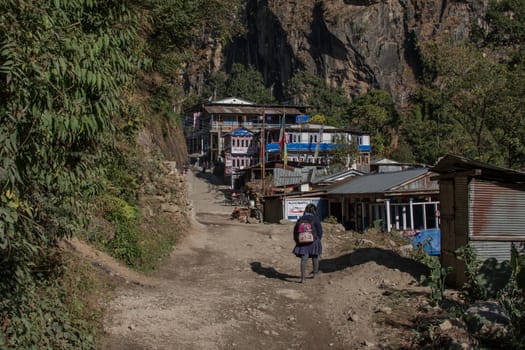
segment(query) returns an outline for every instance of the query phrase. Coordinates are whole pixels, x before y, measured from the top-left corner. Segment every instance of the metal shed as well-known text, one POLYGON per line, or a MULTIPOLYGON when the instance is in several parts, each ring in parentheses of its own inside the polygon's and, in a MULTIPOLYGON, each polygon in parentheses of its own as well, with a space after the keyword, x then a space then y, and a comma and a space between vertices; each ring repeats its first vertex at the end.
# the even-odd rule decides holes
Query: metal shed
POLYGON ((448 281, 453 285, 460 286, 465 282, 465 267, 462 261, 457 259, 454 253, 457 249, 469 244, 476 248, 481 259, 495 258, 499 261, 509 260, 511 244, 520 244, 525 242, 525 173, 498 167, 472 160, 464 157, 453 155, 446 155, 439 160, 431 170, 439 175, 441 211, 441 233, 442 265, 454 267, 448 281))

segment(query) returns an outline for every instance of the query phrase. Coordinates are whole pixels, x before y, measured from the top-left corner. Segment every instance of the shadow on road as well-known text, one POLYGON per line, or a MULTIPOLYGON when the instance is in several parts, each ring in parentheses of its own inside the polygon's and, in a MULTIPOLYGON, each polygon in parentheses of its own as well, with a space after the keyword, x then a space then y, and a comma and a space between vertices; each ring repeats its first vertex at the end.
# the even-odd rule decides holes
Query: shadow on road
POLYGON ((373 261, 379 265, 381 265, 391 269, 396 269, 402 272, 408 273, 416 279, 419 280, 421 275, 429 275, 429 268, 425 265, 411 259, 403 257, 393 251, 379 248, 362 248, 350 253, 335 258, 323 259, 320 262, 320 270, 324 273, 329 273, 345 269, 345 268, 362 264, 373 261))
POLYGON ((260 275, 262 275, 268 278, 273 278, 282 280, 288 282, 300 283, 300 276, 292 275, 287 274, 279 272, 272 267, 263 267, 259 261, 250 263, 252 271, 260 275))
POLYGON ((197 177, 203 179, 212 185, 225 185, 224 181, 220 178, 211 173, 206 173, 198 172, 194 174, 197 177))

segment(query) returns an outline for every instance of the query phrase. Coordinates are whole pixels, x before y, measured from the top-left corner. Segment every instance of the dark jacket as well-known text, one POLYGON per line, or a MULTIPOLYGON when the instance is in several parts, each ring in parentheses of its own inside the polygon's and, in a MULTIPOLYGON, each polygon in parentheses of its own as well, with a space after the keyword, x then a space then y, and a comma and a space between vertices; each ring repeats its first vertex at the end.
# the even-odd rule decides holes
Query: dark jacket
POLYGON ((314 216, 313 225, 315 231, 316 229, 316 239, 311 243, 303 244, 299 244, 297 240, 298 234, 298 226, 300 220, 297 221, 294 227, 293 237, 296 244, 295 248, 293 249, 293 253, 297 256, 306 255, 304 254, 313 255, 322 255, 322 246, 321 241, 323 234, 322 226, 317 216, 310 213, 305 213, 304 216, 314 216))

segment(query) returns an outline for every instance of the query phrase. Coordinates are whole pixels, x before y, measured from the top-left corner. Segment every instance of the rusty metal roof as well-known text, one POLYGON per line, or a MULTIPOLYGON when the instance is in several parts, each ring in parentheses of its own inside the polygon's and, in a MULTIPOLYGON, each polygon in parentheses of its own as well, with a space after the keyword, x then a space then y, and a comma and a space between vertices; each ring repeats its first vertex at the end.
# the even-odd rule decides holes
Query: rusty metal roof
POLYGON ((448 154, 438 160, 434 167, 429 170, 441 174, 453 173, 471 170, 480 170, 478 177, 487 178, 502 181, 510 181, 525 182, 525 172, 499 167, 477 161, 465 157, 448 154))

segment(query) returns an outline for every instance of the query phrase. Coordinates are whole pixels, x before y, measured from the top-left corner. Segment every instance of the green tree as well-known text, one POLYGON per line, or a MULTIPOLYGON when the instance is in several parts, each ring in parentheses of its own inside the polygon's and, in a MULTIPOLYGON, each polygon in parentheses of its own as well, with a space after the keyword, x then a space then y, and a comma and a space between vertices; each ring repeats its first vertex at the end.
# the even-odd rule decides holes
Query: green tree
POLYGON ((494 44, 499 47, 508 46, 518 49, 525 41, 525 1, 521 0, 508 0, 498 1, 492 0, 489 5, 486 16, 488 27, 484 41, 488 43, 494 44))
POLYGON ((483 50, 467 44, 454 46, 435 43, 422 44, 422 51, 426 64, 426 70, 432 78, 428 88, 420 90, 425 97, 419 100, 429 102, 433 107, 429 119, 439 124, 439 135, 443 135, 445 142, 440 146, 445 150, 483 161, 489 162, 503 166, 520 167, 523 156, 523 124, 522 117, 523 105, 518 97, 523 90, 518 82, 523 74, 519 66, 511 67, 505 62, 498 62, 497 57, 489 50, 483 50))
POLYGON ((309 121, 310 123, 319 124, 325 125, 327 123, 327 119, 324 115, 320 114, 316 114, 312 116, 309 121))
POLYGON ((344 93, 343 89, 337 88, 333 89, 329 88, 323 80, 305 71, 302 71, 295 74, 289 83, 288 94, 296 99, 298 104, 304 104, 310 106, 311 114, 321 114, 326 116, 327 124, 334 126, 341 127, 345 125, 348 118, 348 110, 350 102, 344 93))
POLYGON ((372 90, 367 93, 356 98, 350 106, 349 111, 350 121, 349 126, 371 133, 373 153, 379 156, 386 155, 391 149, 392 138, 397 134, 397 128, 399 124, 399 115, 396 110, 393 100, 388 92, 380 90, 372 90))
POLYGON ((350 143, 345 134, 343 134, 334 136, 334 142, 335 146, 330 153, 331 162, 331 166, 347 168, 347 167, 351 166, 351 162, 355 161, 359 155, 359 151, 356 142, 350 143))
POLYGON ((237 63, 232 65, 232 69, 225 85, 225 96, 233 96, 243 98, 261 104, 267 104, 275 102, 275 101, 269 90, 265 87, 262 75, 252 66, 245 67, 242 65, 237 63))
POLYGON ((78 332, 66 313, 57 311, 63 309, 64 297, 57 297, 51 302, 38 303, 56 284, 41 280, 44 271, 49 274, 56 272, 49 249, 60 239, 79 231, 87 221, 84 215, 90 196, 100 190, 104 172, 102 161, 113 148, 115 128, 115 120, 133 120, 126 98, 136 70, 143 60, 141 44, 137 37, 140 16, 139 9, 132 1, 62 0, 30 2, 14 0, 0 1, 0 128, 0 291, 2 295, 0 318, 4 326, 0 328, 0 339, 7 342, 14 348, 30 348, 35 346, 35 336, 42 347, 67 349, 94 348, 93 340, 73 336, 78 332), (54 322, 69 329, 52 326, 54 322), (69 338, 62 335, 71 334, 69 338))

